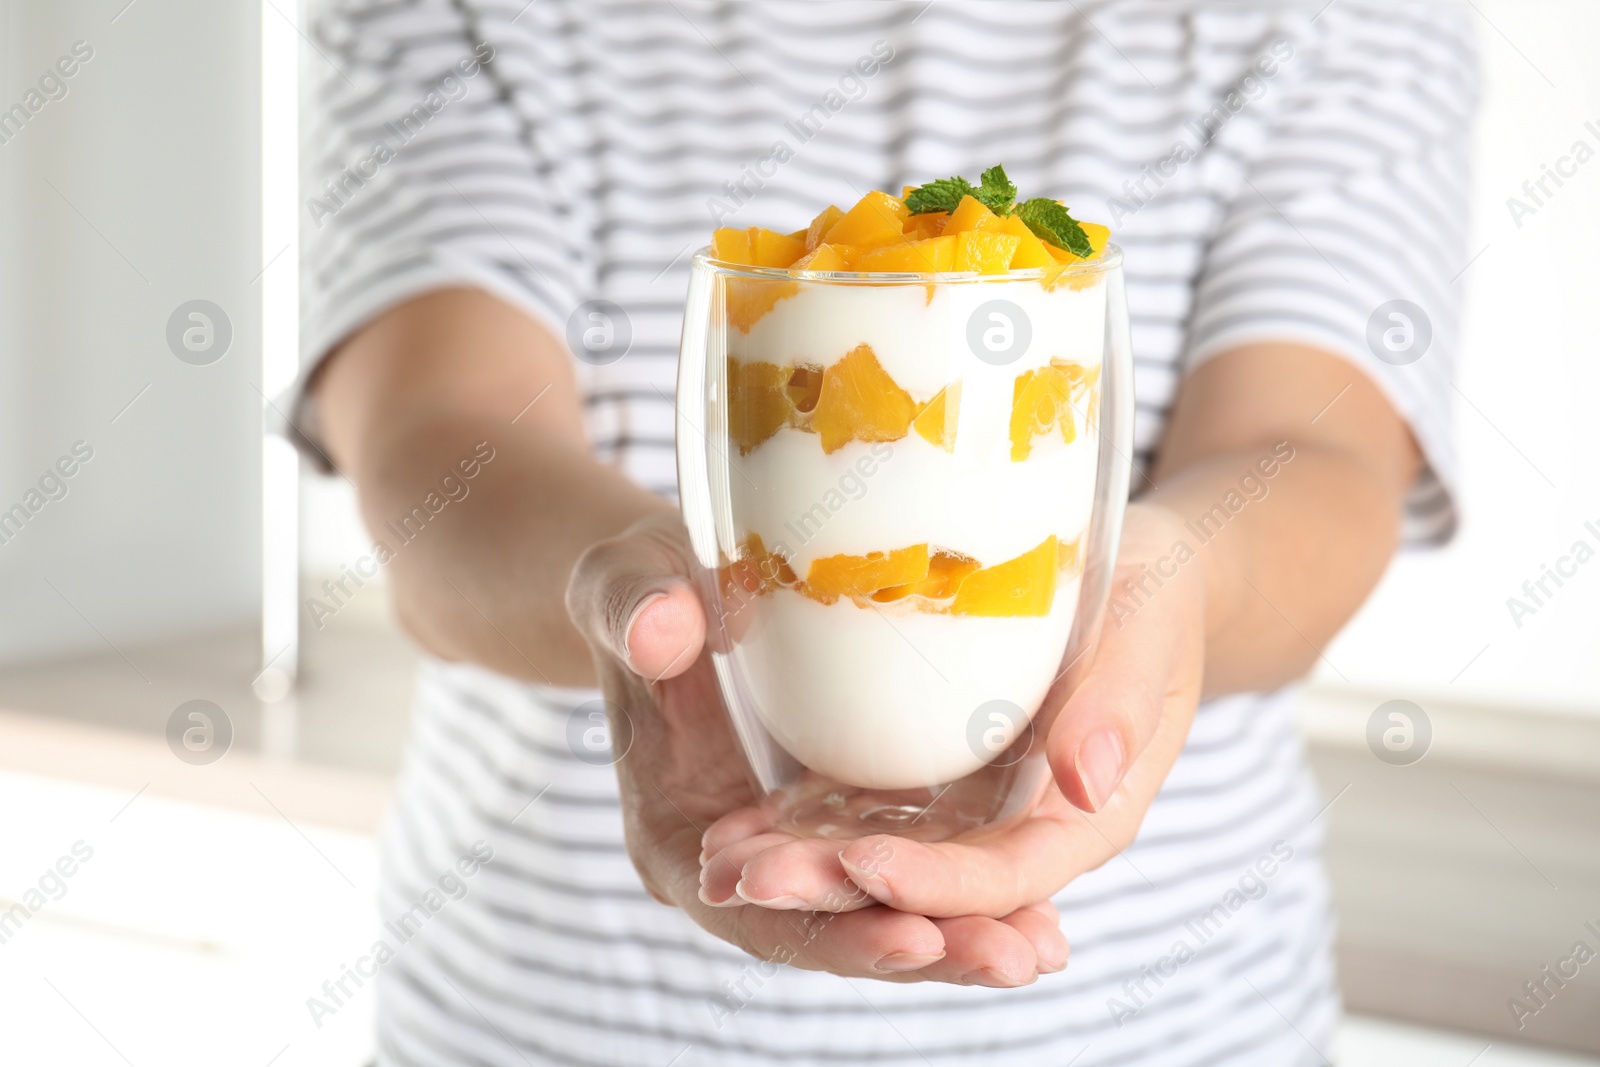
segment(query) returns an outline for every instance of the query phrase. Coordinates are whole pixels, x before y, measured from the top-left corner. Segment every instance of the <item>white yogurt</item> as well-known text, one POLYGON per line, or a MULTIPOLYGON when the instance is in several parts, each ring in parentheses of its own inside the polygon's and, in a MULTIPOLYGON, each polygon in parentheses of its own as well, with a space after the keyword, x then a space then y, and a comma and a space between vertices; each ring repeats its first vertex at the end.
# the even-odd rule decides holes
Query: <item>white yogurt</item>
MULTIPOLYGON (((852 442, 826 455, 818 435, 787 427, 731 463, 732 471, 712 492, 728 502, 735 537, 757 532, 769 549, 782 552, 802 579, 813 560, 833 554, 881 552, 922 544, 967 555, 990 567, 1033 549, 1052 534, 1068 543, 1086 535, 1092 508, 1099 440, 1077 412, 1078 439, 1068 445, 1054 432, 1036 438, 1026 461, 1012 462, 1008 431, 1016 376, 1058 358, 1097 369, 1104 343, 1105 286, 1049 291, 1032 281, 940 286, 930 302, 923 286, 807 286, 779 303, 746 334, 728 331, 729 356, 737 360, 828 366, 862 343, 869 345, 888 374, 920 404, 957 379, 961 382, 953 453, 928 442, 913 430, 895 443, 852 442), (993 300, 1008 300, 1026 316, 1033 340, 1012 360, 999 367, 979 358, 968 343, 968 323, 976 309, 993 300)), ((907 603, 862 607, 847 598, 826 606, 789 589, 779 589, 744 606, 747 623, 728 659, 775 741, 808 768, 848 785, 885 789, 933 786, 973 773, 996 751, 974 741, 974 717, 988 701, 1006 700, 1031 718, 1059 670, 1077 607, 1079 581, 1064 572, 1051 611, 1043 617, 990 618, 932 613, 907 603)))

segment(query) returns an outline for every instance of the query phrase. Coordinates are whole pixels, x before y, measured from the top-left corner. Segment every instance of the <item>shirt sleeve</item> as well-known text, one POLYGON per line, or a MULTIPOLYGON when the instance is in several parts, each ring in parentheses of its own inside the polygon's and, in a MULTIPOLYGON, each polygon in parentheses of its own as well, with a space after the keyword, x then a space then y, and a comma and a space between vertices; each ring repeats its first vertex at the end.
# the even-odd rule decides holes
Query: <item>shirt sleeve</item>
POLYGON ((301 373, 288 402, 285 432, 317 466, 329 469, 305 387, 326 355, 353 331, 382 312, 427 291, 458 286, 487 290, 538 319, 560 338, 582 268, 565 204, 531 127, 509 102, 512 91, 496 64, 496 37, 519 31, 502 18, 487 26, 471 5, 432 0, 398 4, 381 0, 332 0, 314 5, 302 108, 301 373))
POLYGON ((1426 464, 1406 502, 1404 533, 1407 544, 1443 544, 1456 530, 1456 466, 1452 433, 1452 367, 1459 338, 1460 278, 1469 260, 1466 244, 1471 121, 1478 97, 1476 52, 1468 23, 1456 5, 1346 0, 1324 7, 1303 57, 1302 75, 1281 87, 1286 96, 1270 122, 1264 148, 1245 176, 1200 276, 1184 361, 1186 370, 1227 349, 1247 342, 1294 340, 1337 354, 1370 377, 1410 425, 1426 464))

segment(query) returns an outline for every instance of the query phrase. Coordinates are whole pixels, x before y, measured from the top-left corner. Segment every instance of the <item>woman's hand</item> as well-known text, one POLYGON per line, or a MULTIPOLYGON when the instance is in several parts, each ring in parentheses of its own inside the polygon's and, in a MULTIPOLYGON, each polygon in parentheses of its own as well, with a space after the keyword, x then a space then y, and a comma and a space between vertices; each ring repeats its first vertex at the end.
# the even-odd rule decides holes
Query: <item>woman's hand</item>
MULTIPOLYGON (((597 543, 579 559, 567 591, 568 612, 591 645, 612 722, 628 849, 645 886, 656 899, 678 907, 709 932, 761 958, 847 976, 1010 987, 1065 967, 1068 948, 1047 891, 1019 898, 1012 907, 996 908, 997 893, 964 894, 960 885, 938 886, 949 867, 929 866, 922 847, 892 838, 853 843, 847 852, 862 869, 882 871, 894 886, 940 905, 923 909, 899 901, 884 907, 842 874, 837 843, 797 841, 763 827, 705 647, 707 622, 700 597, 690 584, 690 549, 679 517, 662 514, 644 518, 619 536, 597 543), (733 871, 723 847, 784 873, 807 894, 807 904, 749 908, 718 881, 702 889, 702 862, 710 858, 712 871, 733 871), (968 909, 958 903, 968 894, 980 906, 968 909), (715 823, 718 835, 709 841, 705 831, 715 823)), ((1129 751, 1143 743, 1130 731, 1129 751)))
POLYGON ((924 917, 1005 916, 1048 899, 1074 878, 1107 862, 1130 844, 1183 745, 1200 695, 1205 631, 1204 582, 1198 562, 1176 563, 1170 552, 1182 535, 1182 522, 1162 508, 1137 505, 1129 507, 1113 589, 1120 592, 1126 579, 1142 584, 1137 610, 1125 610, 1134 598, 1122 595, 1123 609, 1107 616, 1097 655, 1080 678, 1068 677, 1057 689, 1077 683, 1045 740, 1055 780, 1028 818, 980 840, 924 844, 886 836, 865 838, 848 844, 794 837, 775 830, 756 808, 743 808, 723 816, 706 835, 702 898, 721 904, 757 903, 764 910, 852 909, 875 903, 924 917))

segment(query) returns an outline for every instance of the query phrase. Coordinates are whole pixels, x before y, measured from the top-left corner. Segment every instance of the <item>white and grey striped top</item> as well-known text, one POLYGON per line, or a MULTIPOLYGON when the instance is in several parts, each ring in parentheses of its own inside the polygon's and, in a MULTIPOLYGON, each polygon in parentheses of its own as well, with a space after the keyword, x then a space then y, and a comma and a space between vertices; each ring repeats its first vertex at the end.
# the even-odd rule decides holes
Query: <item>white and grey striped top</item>
MULTIPOLYGON (((689 256, 716 222, 796 230, 823 204, 1002 162, 1025 192, 1062 197, 1080 216, 1110 224, 1125 253, 1136 359, 1138 461, 1148 462, 1181 376, 1199 361, 1248 340, 1301 340, 1340 355, 1376 381, 1411 424, 1428 462, 1407 507, 1408 539, 1439 542, 1454 529, 1449 393, 1476 73, 1472 37, 1455 7, 1407 0, 1200 3, 702 2, 675 0, 331 0, 316 10, 305 126, 305 341, 308 368, 351 330, 393 304, 438 286, 478 285, 565 335, 569 314, 590 298, 620 304, 633 334, 626 357, 607 366, 576 365, 595 453, 662 495, 674 493, 672 381, 689 256)), ((480 838, 495 855, 380 971, 380 1060, 387 1064, 623 1065, 933 1063, 1124 1065, 1313 1064, 1327 1059, 1337 1011, 1315 795, 1283 695, 1234 697, 1202 706, 1189 741, 1133 848, 1058 896, 1074 955, 1068 970, 1020 991, 882 984, 761 965, 646 896, 625 854, 613 772, 578 761, 566 740, 572 710, 595 694, 521 685, 474 668, 432 664, 420 682, 413 743, 385 846, 385 916, 409 911, 480 838)))

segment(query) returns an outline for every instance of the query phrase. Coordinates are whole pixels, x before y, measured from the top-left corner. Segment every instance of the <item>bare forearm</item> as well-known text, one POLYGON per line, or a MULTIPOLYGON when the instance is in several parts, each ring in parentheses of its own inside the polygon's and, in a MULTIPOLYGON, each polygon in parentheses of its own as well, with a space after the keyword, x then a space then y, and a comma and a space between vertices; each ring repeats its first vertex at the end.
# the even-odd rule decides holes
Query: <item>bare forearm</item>
POLYGON ((330 360, 315 391, 333 460, 358 489, 363 515, 372 534, 393 551, 386 564, 400 622, 425 649, 447 659, 474 662, 515 677, 561 685, 589 685, 595 682, 590 651, 567 617, 563 597, 573 564, 586 547, 669 505, 594 458, 582 433, 581 404, 564 349, 548 332, 516 310, 480 292, 448 291, 426 295, 390 311, 349 340, 330 360))
MULTIPOLYGON (((1395 548, 1399 517, 1392 493, 1365 464, 1336 448, 1314 443, 1286 441, 1212 456, 1165 474, 1143 500, 1169 510, 1181 523, 1169 552, 1172 562, 1164 568, 1199 567, 1205 585, 1206 643, 1205 692, 1209 695, 1272 688, 1300 677, 1314 666, 1324 646, 1359 607, 1385 568, 1395 548)), ((1158 573, 1138 583, 1137 593, 1119 590, 1120 596, 1146 595, 1162 576, 1158 573)))
POLYGON ((670 508, 668 503, 636 487, 618 472, 576 449, 556 449, 481 411, 433 412, 370 448, 367 464, 357 476, 364 518, 377 537, 400 529, 396 516, 410 515, 461 457, 492 450, 464 497, 447 505, 422 532, 397 550, 388 568, 399 618, 416 641, 445 659, 473 661, 514 677, 560 685, 593 685, 594 679, 589 648, 567 618, 562 599, 574 562, 588 545, 618 532, 649 511, 670 508))
POLYGON ((1360 606, 1383 572, 1396 547, 1402 502, 1422 462, 1408 429, 1373 380, 1342 358, 1294 343, 1247 345, 1215 357, 1187 379, 1172 412, 1166 437, 1142 499, 1178 517, 1172 554, 1193 558, 1182 569, 1198 570, 1204 581, 1206 646, 1205 690, 1208 695, 1273 688, 1299 678, 1314 666, 1326 644, 1360 606))

